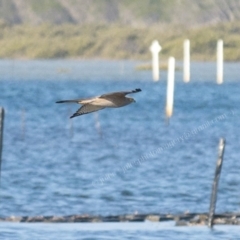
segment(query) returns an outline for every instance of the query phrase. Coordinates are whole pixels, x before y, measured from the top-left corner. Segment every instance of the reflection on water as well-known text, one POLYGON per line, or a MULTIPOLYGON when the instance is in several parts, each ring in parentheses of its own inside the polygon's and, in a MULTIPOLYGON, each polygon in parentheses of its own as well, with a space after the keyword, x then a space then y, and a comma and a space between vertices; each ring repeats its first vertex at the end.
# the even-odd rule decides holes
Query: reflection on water
POLYGON ((79 223, 71 224, 39 224, 41 223, 28 224, 20 223, 22 224, 10 223, 1 223, 1 234, 4 239, 46 239, 52 240, 53 239, 79 239, 79 235, 83 239, 131 239, 160 239, 158 238, 177 239, 182 240, 191 238, 195 240, 208 239, 212 240, 221 239, 238 239, 239 233, 239 226, 216 226, 212 231, 206 227, 174 227, 173 222, 159 223, 143 222, 145 223, 85 223, 77 224, 79 223))

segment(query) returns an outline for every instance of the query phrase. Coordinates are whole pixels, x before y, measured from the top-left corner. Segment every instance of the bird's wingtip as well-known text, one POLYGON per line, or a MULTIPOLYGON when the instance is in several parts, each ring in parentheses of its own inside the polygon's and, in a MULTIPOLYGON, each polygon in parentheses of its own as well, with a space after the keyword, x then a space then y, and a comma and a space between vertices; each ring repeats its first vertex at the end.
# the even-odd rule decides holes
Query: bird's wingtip
POLYGON ((82 114, 74 113, 71 117, 70 115, 70 119, 74 118, 75 117, 80 116, 82 114))

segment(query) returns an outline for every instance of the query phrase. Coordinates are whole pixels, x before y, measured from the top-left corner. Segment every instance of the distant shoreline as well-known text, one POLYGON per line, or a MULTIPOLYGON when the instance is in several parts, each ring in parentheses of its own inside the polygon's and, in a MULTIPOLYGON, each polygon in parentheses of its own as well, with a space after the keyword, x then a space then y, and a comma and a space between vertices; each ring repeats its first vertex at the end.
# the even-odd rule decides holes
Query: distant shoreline
POLYGON ((82 25, 73 25, 69 24, 63 25, 56 25, 44 24, 36 26, 26 25, 13 25, 15 26, 0 25, 0 59, 18 59, 22 60, 29 59, 84 59, 133 60, 149 60, 151 56, 149 48, 153 40, 158 40, 163 49, 160 53, 160 58, 166 60, 169 56, 173 56, 178 60, 182 60, 183 50, 183 42, 186 38, 190 39, 191 51, 191 61, 215 61, 216 55, 216 43, 219 38, 223 39, 224 43, 224 61, 240 61, 240 22, 232 22, 230 23, 223 23, 212 26, 203 27, 190 30, 181 30, 174 26, 170 26, 168 30, 164 29, 156 29, 156 27, 139 29, 125 25, 98 25, 94 24, 82 25))

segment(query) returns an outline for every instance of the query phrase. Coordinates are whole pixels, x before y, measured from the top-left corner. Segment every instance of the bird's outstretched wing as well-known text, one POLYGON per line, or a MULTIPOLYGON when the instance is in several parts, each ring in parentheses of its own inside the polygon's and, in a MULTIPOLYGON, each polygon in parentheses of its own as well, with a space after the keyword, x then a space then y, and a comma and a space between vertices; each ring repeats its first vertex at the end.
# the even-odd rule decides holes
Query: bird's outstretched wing
POLYGON ((136 93, 141 91, 142 90, 138 88, 136 89, 131 91, 127 91, 115 92, 104 94, 100 96, 100 98, 119 97, 123 97, 128 94, 132 93, 136 93))
POLYGON ((106 107, 98 106, 89 104, 85 104, 77 110, 78 111, 74 113, 70 118, 73 118, 81 115, 86 114, 100 110, 105 108, 106 107))

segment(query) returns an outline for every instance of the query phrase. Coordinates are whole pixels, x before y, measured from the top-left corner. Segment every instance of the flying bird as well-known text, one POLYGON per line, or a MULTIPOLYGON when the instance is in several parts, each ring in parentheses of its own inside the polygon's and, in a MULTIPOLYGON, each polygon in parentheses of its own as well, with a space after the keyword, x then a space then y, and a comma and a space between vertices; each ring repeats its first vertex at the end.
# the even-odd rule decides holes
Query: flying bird
POLYGON ((83 105, 69 118, 73 118, 82 115, 97 111, 106 108, 116 108, 125 106, 136 101, 132 98, 128 97, 126 97, 127 94, 140 92, 142 90, 138 88, 137 89, 130 91, 115 92, 104 94, 103 95, 91 98, 82 99, 68 100, 63 100, 55 102, 57 103, 77 103, 83 105))

